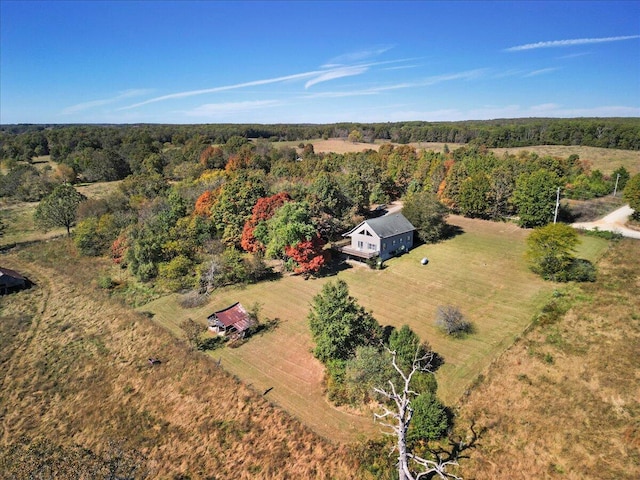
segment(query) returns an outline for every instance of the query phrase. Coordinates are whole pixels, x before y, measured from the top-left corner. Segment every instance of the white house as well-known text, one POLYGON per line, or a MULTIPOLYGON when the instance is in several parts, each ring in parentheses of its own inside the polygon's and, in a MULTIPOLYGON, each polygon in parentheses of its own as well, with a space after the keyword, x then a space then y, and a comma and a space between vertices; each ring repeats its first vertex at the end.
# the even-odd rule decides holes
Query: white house
POLYGON ((413 240, 415 228, 400 212, 364 221, 342 236, 351 238, 351 244, 340 248, 342 252, 350 256, 366 259, 378 256, 383 261, 410 250, 413 246, 413 240))

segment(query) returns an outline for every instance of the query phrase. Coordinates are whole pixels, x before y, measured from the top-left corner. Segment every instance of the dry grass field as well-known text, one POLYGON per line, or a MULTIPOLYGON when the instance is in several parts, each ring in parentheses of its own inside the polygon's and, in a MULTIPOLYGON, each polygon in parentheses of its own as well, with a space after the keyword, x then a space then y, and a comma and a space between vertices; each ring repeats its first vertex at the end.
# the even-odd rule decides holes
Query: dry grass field
MULTIPOLYGON (((0 199, 0 215, 6 226, 6 230, 3 236, 0 237, 0 248, 4 246, 13 245, 17 243, 26 243, 54 238, 65 235, 67 230, 63 228, 58 228, 45 232, 36 227, 33 220, 33 215, 39 202, 8 202, 4 199, 0 199)), ((120 182, 99 182, 101 183, 85 184, 76 186, 77 190, 89 198, 102 198, 116 188, 120 182)))
MULTIPOLYGON (((328 139, 314 139, 306 141, 296 141, 280 142, 273 144, 278 147, 285 146, 296 148, 300 154, 303 150, 297 147, 301 143, 311 143, 314 147, 314 152, 319 153, 336 153, 343 154, 345 153, 360 152, 367 150, 379 150, 380 146, 387 143, 392 143, 387 141, 377 140, 373 143, 355 142, 355 143, 343 138, 332 138, 328 139)), ((443 151, 445 143, 429 142, 411 143, 415 147, 439 152, 443 151)))
MULTIPOLYGON (((506 152, 516 155, 523 151, 534 152, 541 156, 547 155, 564 158, 577 153, 582 160, 587 160, 592 164, 592 168, 601 170, 604 174, 609 174, 618 167, 623 166, 632 174, 640 173, 640 151, 621 150, 582 146, 563 146, 542 145, 525 147, 499 148, 490 149, 499 157, 506 152)), ((315 153, 324 153, 333 152, 337 153, 360 152, 369 149, 378 150, 382 144, 390 142, 377 141, 373 143, 354 143, 345 139, 334 138, 326 140, 318 139, 306 141, 301 143, 313 143, 315 153)), ((410 143, 417 148, 442 152, 446 143, 424 142, 410 143)), ((297 142, 282 142, 275 145, 284 145, 297 148, 299 141, 297 142)), ((465 145, 458 144, 447 144, 452 151, 465 145)))
POLYGON ((2 255, 2 265, 22 272, 37 284, 32 289, 1 297, 0 312, 0 463, 1 478, 22 478, 40 460, 31 456, 26 460, 6 453, 22 438, 42 438, 48 446, 77 444, 101 454, 111 441, 119 441, 126 452, 136 449, 146 457, 141 473, 149 473, 149 478, 234 479, 275 478, 352 479, 359 465, 347 448, 325 440, 273 405, 262 395, 234 378, 204 355, 190 351, 185 344, 143 316, 109 299, 93 285, 95 273, 105 265, 99 260, 78 257, 65 238, 2 255), (150 366, 148 357, 161 358, 161 365, 150 366))
MULTIPOLYGON (((555 285, 541 280, 528 271, 523 259, 524 243, 527 232, 513 225, 452 217, 451 221, 465 232, 438 245, 424 245, 401 257, 389 261, 386 270, 376 271, 360 266, 344 269, 337 274, 350 286, 350 293, 384 325, 409 325, 444 358, 445 363, 438 372, 439 394, 448 404, 456 403, 480 373, 520 335, 535 314, 549 298, 555 285), (437 306, 456 304, 474 325, 477 332, 464 339, 447 338, 436 329, 434 322, 437 306), (430 259, 429 266, 421 266, 420 259, 425 256, 430 259)), ((203 322, 210 313, 237 301, 249 306, 256 302, 262 305, 262 317, 281 321, 276 329, 255 338, 236 349, 226 348, 211 353, 224 367, 260 392, 272 388, 268 395, 274 401, 322 435, 348 440, 377 431, 370 418, 336 410, 326 402, 322 388, 322 365, 309 353, 312 345, 306 319, 312 298, 330 278, 306 280, 296 276, 245 287, 224 289, 213 294, 208 305, 187 311, 179 307, 176 296, 163 297, 144 306, 142 310, 152 312, 154 320, 177 335, 182 335, 178 326, 186 317, 203 322)), ((607 246, 605 240, 584 236, 580 256, 596 260, 607 246)))
POLYGON ((466 398, 460 410, 460 424, 464 426, 474 419, 478 428, 486 428, 470 460, 463 463, 463 478, 520 479, 640 479, 640 282, 640 240, 625 239, 614 245, 600 262, 597 282, 568 289, 566 297, 557 301, 574 303, 568 313, 541 323, 519 341, 491 367, 485 381, 466 398))
POLYGON ((524 151, 534 152, 541 156, 550 156, 566 158, 574 154, 579 155, 580 159, 589 161, 592 165, 592 169, 598 169, 605 174, 609 174, 619 167, 624 166, 632 175, 640 172, 640 151, 622 150, 583 146, 554 146, 550 145, 546 146, 539 146, 508 148, 500 148, 492 149, 498 156, 502 155, 506 152, 517 155, 519 152, 524 151))

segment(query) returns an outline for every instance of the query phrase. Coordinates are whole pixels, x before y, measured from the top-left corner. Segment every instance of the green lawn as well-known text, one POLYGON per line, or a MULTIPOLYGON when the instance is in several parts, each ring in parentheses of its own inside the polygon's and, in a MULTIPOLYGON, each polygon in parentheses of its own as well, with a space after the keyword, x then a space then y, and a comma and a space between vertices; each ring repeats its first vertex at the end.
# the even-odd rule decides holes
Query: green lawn
MULTIPOLYGON (((337 275, 349 284, 351 294, 383 325, 409 325, 444 358, 445 363, 437 373, 440 397, 448 404, 454 404, 474 380, 524 329, 557 285, 543 281, 528 271, 523 256, 527 232, 509 223, 496 223, 453 217, 449 221, 461 227, 464 233, 437 245, 424 245, 399 258, 388 261, 384 270, 376 271, 359 266, 345 269, 337 275), (476 332, 464 339, 447 338, 433 326, 438 305, 456 305, 473 322, 476 332), (421 266, 420 259, 429 257, 429 265, 421 266)), ((237 349, 225 348, 211 353, 225 368, 259 391, 271 388, 268 397, 318 432, 328 437, 349 441, 359 434, 368 435, 378 430, 368 415, 360 416, 336 409, 327 403, 322 390, 323 367, 310 353, 312 346, 306 318, 312 298, 330 278, 305 280, 299 277, 286 277, 280 280, 239 288, 228 288, 213 294, 208 305, 190 310, 180 309, 175 295, 162 298, 146 305, 141 309, 154 313, 154 319, 179 336, 179 322, 189 317, 205 323, 207 314, 240 300, 247 307, 257 301, 262 305, 262 317, 281 320, 277 329, 254 338, 237 349)), ((583 242, 578 256, 597 260, 606 247, 606 240, 582 236, 583 242)))

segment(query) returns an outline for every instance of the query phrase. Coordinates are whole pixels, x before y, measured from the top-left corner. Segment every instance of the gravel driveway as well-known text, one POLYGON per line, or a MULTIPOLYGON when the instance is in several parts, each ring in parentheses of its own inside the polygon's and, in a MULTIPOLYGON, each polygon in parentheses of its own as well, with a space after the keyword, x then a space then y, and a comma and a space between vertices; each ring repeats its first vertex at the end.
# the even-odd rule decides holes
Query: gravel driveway
POLYGON ((604 231, 609 231, 619 233, 626 237, 640 239, 640 231, 634 230, 626 227, 625 224, 629 216, 633 213, 633 209, 629 205, 625 205, 600 219, 592 222, 581 222, 572 224, 573 227, 579 229, 593 230, 597 228, 604 231))

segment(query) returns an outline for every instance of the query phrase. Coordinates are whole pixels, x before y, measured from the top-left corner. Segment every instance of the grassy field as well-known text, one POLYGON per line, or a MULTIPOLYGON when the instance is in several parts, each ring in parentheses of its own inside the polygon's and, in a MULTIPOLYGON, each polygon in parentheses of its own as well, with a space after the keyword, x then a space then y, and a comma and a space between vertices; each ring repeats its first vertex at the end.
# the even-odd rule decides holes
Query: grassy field
POLYGON ((511 154, 517 154, 522 151, 534 152, 541 156, 553 156, 566 158, 574 154, 579 155, 580 159, 589 161, 592 165, 592 169, 598 169, 605 174, 609 174, 619 167, 624 166, 632 175, 640 172, 640 151, 621 150, 582 146, 543 146, 539 146, 508 148, 501 148, 491 149, 499 156, 507 152, 511 154))
MULTIPOLYGON (((359 266, 342 270, 337 274, 350 286, 350 293, 384 325, 400 326, 407 323, 444 358, 445 362, 437 374, 440 387, 439 394, 449 405, 457 402, 476 377, 520 335, 535 314, 549 298, 556 285, 541 280, 528 271, 523 259, 524 243, 527 233, 510 223, 496 223, 454 217, 450 220, 465 232, 438 245, 422 245, 404 256, 389 261, 385 270, 377 271, 359 266), (455 304, 474 324, 476 333, 464 339, 450 339, 437 331, 434 321, 437 306, 455 304), (425 256, 430 259, 429 266, 421 266, 420 259, 425 256)), ((236 349, 227 348, 211 352, 225 368, 259 391, 273 388, 268 394, 271 399, 323 435, 347 438, 372 430, 371 419, 335 409, 326 402, 322 388, 323 368, 309 353, 312 345, 306 319, 312 298, 330 278, 307 280, 297 277, 285 277, 280 280, 239 288, 224 289, 213 294, 209 305, 186 311, 178 306, 176 294, 156 300, 141 308, 154 314, 154 320, 178 335, 180 322, 189 317, 202 323, 211 312, 240 300, 246 307, 256 302, 262 304, 262 317, 281 320, 275 330, 253 339, 236 349)), ((608 245, 604 240, 584 236, 579 256, 597 259, 608 245)))
MULTIPOLYGON (((6 230, 3 236, 0 237, 0 247, 11 245, 18 243, 26 243, 54 238, 66 234, 66 229, 62 228, 57 228, 44 232, 36 227, 32 217, 39 202, 8 202, 4 199, 0 199, 0 216, 3 220, 6 226, 6 230)), ((76 190, 90 198, 102 198, 115 189, 120 182, 101 182, 99 183, 77 185, 76 190)))
MULTIPOLYGON (((609 174, 618 167, 623 166, 632 174, 640 173, 640 151, 621 150, 582 146, 563 146, 542 145, 537 146, 490 149, 499 156, 507 152, 515 155, 523 151, 534 152, 541 156, 549 155, 564 158, 577 153, 582 160, 587 160, 592 164, 592 168, 601 170, 604 174, 609 174)), ((301 143, 313 143, 315 153, 324 153, 333 152, 338 153, 359 152, 369 149, 378 150, 381 145, 390 142, 378 140, 374 143, 354 143, 345 139, 333 138, 331 139, 314 139, 301 143)), ((465 145, 430 142, 417 142, 410 144, 417 148, 442 152, 446 144, 452 150, 465 145)), ((301 141, 278 142, 275 146, 287 146, 297 148, 301 141)))
MULTIPOLYGON (((107 456, 114 441, 123 456, 133 455, 140 463, 135 478, 174 479, 181 478, 204 479, 217 478, 232 479, 347 479, 372 477, 357 473, 358 464, 349 447, 324 439, 269 402, 269 398, 239 382, 204 355, 190 350, 186 344, 146 318, 108 297, 95 286, 95 273, 106 267, 107 260, 80 257, 66 238, 14 250, 2 256, 2 265, 20 271, 36 284, 33 288, 1 297, 0 306, 0 478, 40 478, 44 470, 52 473, 46 478, 77 478, 73 475, 36 468, 44 453, 49 455, 58 446, 69 449, 76 445, 107 456), (163 363, 151 367, 148 357, 159 357, 163 363), (39 450, 30 439, 43 439, 45 447, 39 450), (24 441, 27 447, 16 452, 11 449, 24 441), (144 458, 134 455, 137 450, 144 458)), ((57 462, 75 465, 73 456, 64 454, 57 462)), ((99 478, 94 473, 81 478, 99 478)))
POLYGON ((466 427, 474 420, 478 431, 485 429, 477 449, 471 452, 470 460, 463 462, 462 477, 519 480, 535 478, 592 479, 640 479, 640 274, 640 240, 626 239, 614 244, 600 262, 597 281, 572 287, 558 301, 573 306, 566 314, 552 317, 536 326, 493 365, 482 384, 466 398, 459 412, 459 426, 466 427))

